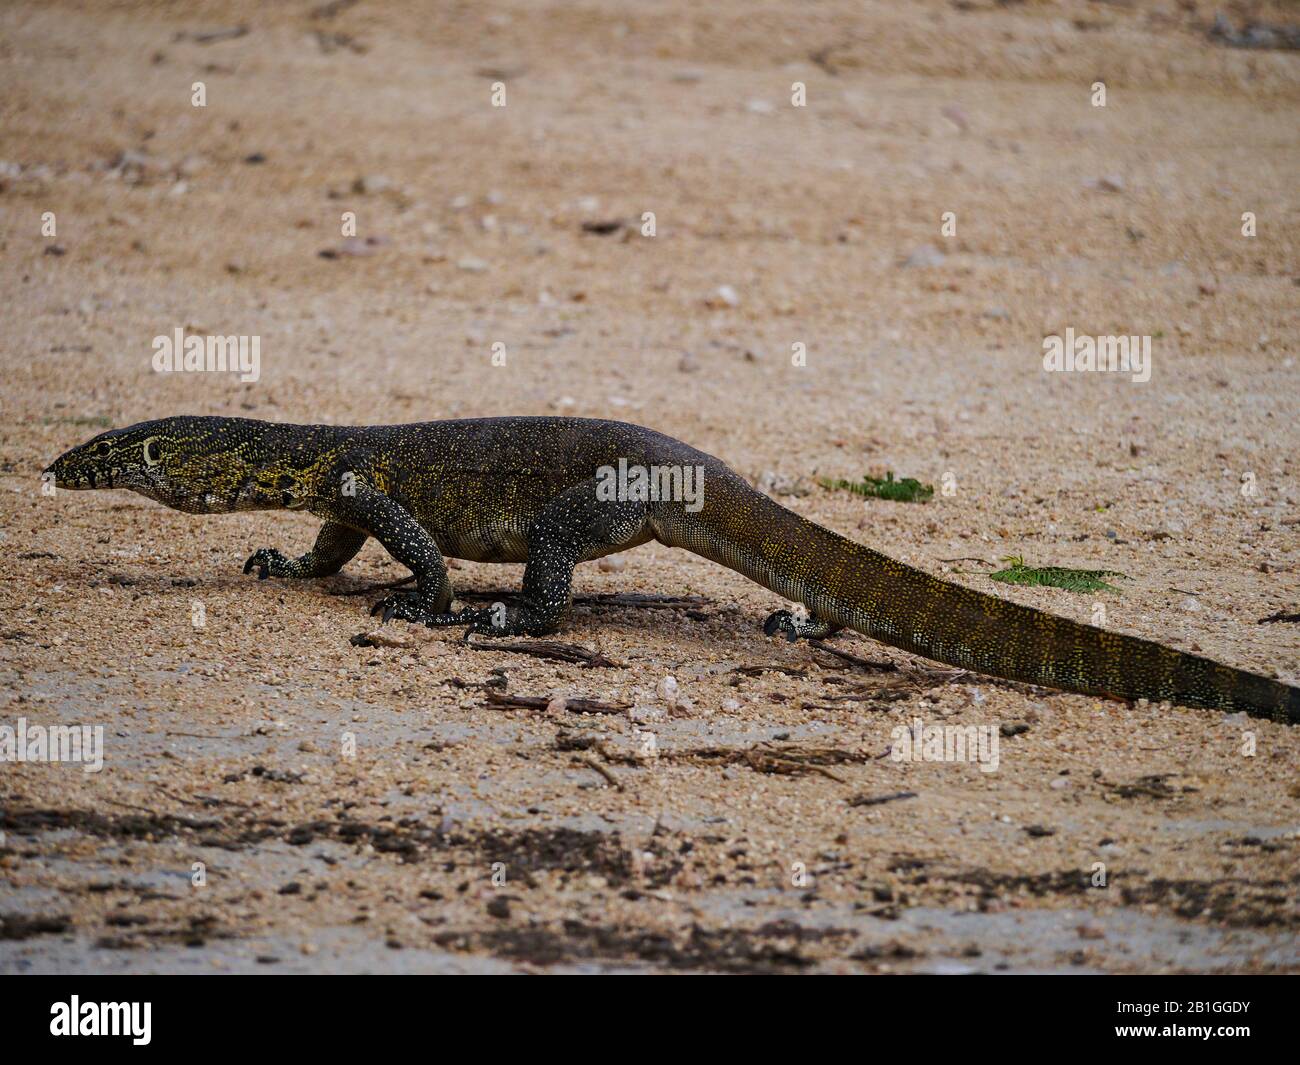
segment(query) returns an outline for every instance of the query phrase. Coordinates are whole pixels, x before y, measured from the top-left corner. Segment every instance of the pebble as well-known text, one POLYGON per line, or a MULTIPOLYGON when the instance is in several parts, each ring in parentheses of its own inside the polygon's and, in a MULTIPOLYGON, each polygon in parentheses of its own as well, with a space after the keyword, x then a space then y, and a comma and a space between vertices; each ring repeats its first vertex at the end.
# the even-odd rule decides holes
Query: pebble
POLYGON ((353 192, 364 195, 379 193, 392 188, 392 180, 382 175, 358 176, 354 181, 352 187, 353 192))
POLYGON ((931 268, 943 265, 946 260, 945 254, 932 244, 923 244, 912 251, 899 265, 903 268, 931 268))
POLYGON ((706 306, 712 309, 734 308, 738 306, 740 302, 739 295, 731 285, 724 284, 718 287, 712 296, 705 300, 706 306))

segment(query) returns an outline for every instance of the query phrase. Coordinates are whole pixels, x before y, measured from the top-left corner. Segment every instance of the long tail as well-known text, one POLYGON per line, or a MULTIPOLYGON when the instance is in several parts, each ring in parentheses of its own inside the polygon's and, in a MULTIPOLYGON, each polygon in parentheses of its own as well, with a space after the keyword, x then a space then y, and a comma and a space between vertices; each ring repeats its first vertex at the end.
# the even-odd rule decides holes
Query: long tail
POLYGON ((847 539, 791 512, 729 472, 709 478, 702 511, 660 522, 667 541, 734 569, 786 598, 805 604, 815 616, 932 660, 994 676, 1077 692, 1234 711, 1289 724, 1300 724, 1300 689, 1150 641, 1089 626, 943 581, 847 539))

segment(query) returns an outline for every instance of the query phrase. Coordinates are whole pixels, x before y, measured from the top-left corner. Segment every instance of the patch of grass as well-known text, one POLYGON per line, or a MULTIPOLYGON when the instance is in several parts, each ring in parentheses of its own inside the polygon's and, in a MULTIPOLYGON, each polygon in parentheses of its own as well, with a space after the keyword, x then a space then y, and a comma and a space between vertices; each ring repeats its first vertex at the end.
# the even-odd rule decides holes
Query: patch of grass
POLYGON ((1056 587, 1075 592, 1113 591, 1118 593, 1120 589, 1106 582, 1104 578, 1117 577, 1128 579, 1126 575, 1118 571, 1081 569, 1051 566, 1043 567, 1029 567, 1021 556, 1006 556, 1002 560, 1008 567, 988 575, 992 579, 1002 582, 1026 585, 1056 587))
POLYGON ((903 502, 925 502, 933 498, 934 490, 932 485, 923 484, 912 477, 895 481, 892 471, 888 471, 883 479, 872 477, 865 475, 859 483, 841 479, 819 478, 819 484, 829 490, 846 490, 865 497, 886 499, 903 502))

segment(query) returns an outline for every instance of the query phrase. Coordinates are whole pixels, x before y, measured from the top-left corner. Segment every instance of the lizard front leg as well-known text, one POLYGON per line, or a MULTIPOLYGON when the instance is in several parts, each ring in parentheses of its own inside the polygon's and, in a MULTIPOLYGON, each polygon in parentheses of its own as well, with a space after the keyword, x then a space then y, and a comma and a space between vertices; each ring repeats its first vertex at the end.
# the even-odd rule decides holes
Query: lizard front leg
POLYGON ((402 505, 368 483, 359 482, 351 495, 340 495, 329 502, 329 514, 332 521, 358 530, 364 540, 365 535, 373 536, 396 561, 409 568, 417 579, 416 592, 391 595, 377 602, 370 613, 382 613, 385 621, 394 617, 418 623, 447 610, 453 595, 442 554, 433 538, 402 505))
POLYGON ((275 548, 263 548, 253 553, 244 565, 243 571, 246 575, 256 569, 259 579, 276 578, 312 578, 334 575, 357 554, 367 539, 367 533, 328 519, 321 528, 314 546, 310 551, 294 559, 289 559, 275 548))

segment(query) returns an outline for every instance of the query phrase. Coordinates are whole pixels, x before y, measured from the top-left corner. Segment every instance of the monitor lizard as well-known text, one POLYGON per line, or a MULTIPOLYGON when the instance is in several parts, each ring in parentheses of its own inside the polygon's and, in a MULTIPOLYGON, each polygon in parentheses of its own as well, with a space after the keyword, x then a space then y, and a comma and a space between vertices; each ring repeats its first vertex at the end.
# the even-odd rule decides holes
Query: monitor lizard
POLYGON ((1300 688, 1147 640, 1079 623, 932 576, 809 521, 757 490, 718 459, 653 430, 621 422, 563 417, 505 417, 363 427, 285 424, 231 417, 175 416, 106 432, 60 456, 45 473, 58 489, 128 488, 180 511, 199 514, 282 508, 308 511, 324 521, 313 548, 295 559, 262 547, 243 566, 263 578, 313 578, 336 574, 372 536, 416 577, 415 589, 382 598, 371 613, 431 626, 466 626, 467 632, 495 636, 551 633, 567 618, 574 566, 654 540, 720 563, 807 609, 775 611, 764 624, 766 634, 817 640, 845 628, 929 659, 997 677, 1083 693, 1235 711, 1292 724, 1300 722, 1300 688), (521 598, 511 605, 456 610, 444 557, 525 565, 521 598), (668 477, 640 479, 637 490, 609 491, 608 471, 623 466, 670 472, 668 477), (673 470, 702 474, 700 499, 684 500, 673 470))

